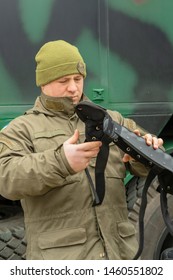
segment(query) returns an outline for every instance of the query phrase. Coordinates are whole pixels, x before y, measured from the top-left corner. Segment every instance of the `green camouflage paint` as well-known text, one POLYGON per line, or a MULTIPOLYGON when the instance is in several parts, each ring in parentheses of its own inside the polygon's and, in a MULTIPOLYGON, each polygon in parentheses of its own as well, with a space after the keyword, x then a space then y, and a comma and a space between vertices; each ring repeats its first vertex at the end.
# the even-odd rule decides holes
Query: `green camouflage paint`
POLYGON ((40 94, 40 90, 35 85, 35 63, 34 58, 36 53, 42 44, 50 40, 64 39, 78 46, 87 64, 87 77, 85 87, 85 92, 94 102, 111 109, 120 111, 123 115, 132 117, 145 127, 157 134, 161 133, 165 134, 172 123, 173 101, 173 47, 172 12, 173 4, 172 0, 101 0, 95 1, 61 0, 0 0, 0 78, 0 128, 7 124, 10 120, 24 112, 27 108, 32 106, 36 96, 40 94))

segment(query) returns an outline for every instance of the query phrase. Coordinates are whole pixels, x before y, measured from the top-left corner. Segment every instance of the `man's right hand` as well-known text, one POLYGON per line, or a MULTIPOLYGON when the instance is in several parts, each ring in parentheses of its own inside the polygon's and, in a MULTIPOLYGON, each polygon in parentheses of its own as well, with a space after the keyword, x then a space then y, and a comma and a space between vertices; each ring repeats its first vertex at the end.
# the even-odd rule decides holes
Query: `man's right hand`
POLYGON ((97 141, 81 143, 77 143, 79 138, 79 131, 77 130, 76 129, 72 137, 65 141, 63 145, 64 151, 68 162, 71 167, 75 172, 79 172, 85 169, 88 165, 91 159, 91 158, 96 157, 99 151, 102 144, 101 141, 97 141))

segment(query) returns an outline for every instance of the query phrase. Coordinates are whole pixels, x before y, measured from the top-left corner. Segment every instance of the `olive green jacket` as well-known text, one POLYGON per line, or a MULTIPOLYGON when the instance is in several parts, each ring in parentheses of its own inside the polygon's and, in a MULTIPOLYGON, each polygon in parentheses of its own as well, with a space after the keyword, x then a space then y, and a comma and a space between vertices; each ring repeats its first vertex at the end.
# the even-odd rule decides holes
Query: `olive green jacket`
MULTIPOLYGON (((69 98, 50 98, 42 94, 36 101, 33 108, 11 122, 0 134, 0 194, 11 200, 20 200, 24 211, 27 242, 27 259, 90 259, 132 259, 137 249, 137 243, 135 237, 135 230, 133 226, 128 220, 125 189, 123 182, 126 173, 126 169, 122 159, 123 154, 114 143, 110 143, 110 153, 105 172, 106 182, 106 188, 104 200, 100 206, 92 207, 93 197, 89 181, 84 170, 76 174, 70 167, 64 153, 63 142, 73 135, 75 128, 80 131, 80 142, 85 141, 85 126, 74 112, 74 107, 69 98)), ((136 129, 136 124, 131 120, 125 119, 117 112, 108 111, 113 119, 132 130, 136 129)), ((146 176, 147 169, 137 162, 131 162, 131 170, 137 175, 146 176)), ((94 169, 96 159, 92 159, 88 169, 94 182, 94 169)))

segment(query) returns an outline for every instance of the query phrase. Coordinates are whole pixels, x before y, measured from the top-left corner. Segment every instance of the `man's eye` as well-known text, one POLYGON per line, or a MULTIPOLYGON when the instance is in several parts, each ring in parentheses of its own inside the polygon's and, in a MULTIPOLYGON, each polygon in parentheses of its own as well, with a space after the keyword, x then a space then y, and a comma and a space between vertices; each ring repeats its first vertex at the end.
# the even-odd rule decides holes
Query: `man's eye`
POLYGON ((79 77, 76 77, 75 80, 77 81, 79 81, 83 78, 79 77))

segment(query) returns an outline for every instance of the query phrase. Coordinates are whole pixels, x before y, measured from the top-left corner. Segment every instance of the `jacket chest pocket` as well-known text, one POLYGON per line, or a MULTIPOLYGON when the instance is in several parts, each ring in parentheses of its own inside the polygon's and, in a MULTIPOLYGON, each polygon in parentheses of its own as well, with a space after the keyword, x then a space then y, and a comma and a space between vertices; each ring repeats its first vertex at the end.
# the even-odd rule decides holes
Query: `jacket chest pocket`
POLYGON ((52 130, 37 132, 34 135, 33 143, 34 145, 35 152, 42 152, 49 149, 56 149, 62 145, 71 135, 67 132, 63 130, 57 129, 59 130, 52 130))

